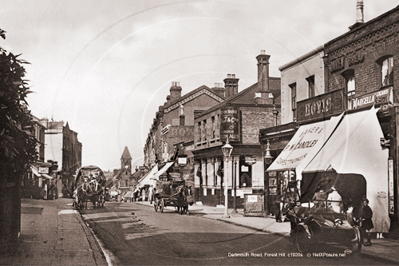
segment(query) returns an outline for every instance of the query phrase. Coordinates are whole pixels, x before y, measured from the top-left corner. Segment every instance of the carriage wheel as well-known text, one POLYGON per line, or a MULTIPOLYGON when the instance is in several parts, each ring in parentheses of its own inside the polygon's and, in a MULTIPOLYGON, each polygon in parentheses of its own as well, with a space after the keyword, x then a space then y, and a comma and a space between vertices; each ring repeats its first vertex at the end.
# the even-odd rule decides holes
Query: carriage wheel
POLYGON ((154 207, 156 213, 158 210, 158 205, 159 203, 157 198, 155 198, 154 201, 154 207))
POLYGON ((163 213, 165 205, 164 199, 161 199, 160 210, 161 213, 163 213))

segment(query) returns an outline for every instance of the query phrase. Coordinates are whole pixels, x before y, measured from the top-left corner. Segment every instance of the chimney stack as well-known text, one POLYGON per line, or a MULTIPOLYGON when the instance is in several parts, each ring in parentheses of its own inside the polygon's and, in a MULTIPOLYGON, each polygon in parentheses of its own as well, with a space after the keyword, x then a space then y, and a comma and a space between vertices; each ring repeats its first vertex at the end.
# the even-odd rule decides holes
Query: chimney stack
POLYGON ((356 14, 356 23, 364 23, 364 19, 363 6, 364 8, 363 0, 359 0, 357 1, 356 14))
POLYGON ((357 0, 356 11, 356 23, 351 26, 348 27, 350 28, 348 29, 353 30, 359 27, 364 24, 364 7, 363 0, 357 0))
POLYGON ((266 55, 265 52, 265 50, 261 50, 261 54, 256 57, 256 58, 258 62, 258 83, 260 86, 260 91, 269 91, 269 63, 270 55, 266 55))
POLYGON ((211 89, 213 90, 213 92, 219 96, 224 98, 225 94, 225 88, 223 87, 223 83, 215 83, 215 87, 211 89))
POLYGON ((272 93, 270 90, 269 85, 269 63, 270 55, 265 54, 265 50, 261 50, 261 54, 256 57, 258 64, 258 92, 260 93, 260 97, 255 96, 255 100, 256 104, 273 104, 274 100, 272 93))
POLYGON ((173 101, 177 99, 181 98, 181 94, 182 88, 180 86, 180 82, 172 82, 172 85, 170 89, 170 95, 171 101, 173 101))
POLYGON ((226 99, 238 93, 238 83, 239 79, 235 77, 235 74, 228 74, 226 79, 224 79, 225 87, 225 99, 226 99))

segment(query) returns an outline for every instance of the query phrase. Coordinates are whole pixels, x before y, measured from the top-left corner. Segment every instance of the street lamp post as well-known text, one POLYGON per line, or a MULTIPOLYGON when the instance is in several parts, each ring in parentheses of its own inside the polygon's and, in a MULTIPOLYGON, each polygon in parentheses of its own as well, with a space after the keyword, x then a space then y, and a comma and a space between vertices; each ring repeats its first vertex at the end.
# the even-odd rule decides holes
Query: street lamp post
MULTIPOLYGON (((224 213, 223 218, 230 218, 230 216, 228 214, 228 195, 227 176, 227 171, 226 167, 225 168, 224 171, 224 178, 225 196, 225 209, 224 213)), ((225 158, 225 166, 227 167, 228 158, 231 155, 233 148, 229 143, 229 141, 227 138, 226 143, 222 148, 222 151, 225 158)))
POLYGON ((234 192, 233 205, 234 209, 233 209, 232 213, 237 213, 236 206, 236 169, 237 161, 234 160, 234 165, 233 182, 233 188, 234 192))
POLYGON ((269 167, 272 162, 274 158, 271 154, 270 151, 270 143, 268 139, 267 141, 265 155, 264 159, 265 165, 265 174, 267 175, 267 179, 265 183, 265 197, 264 201, 265 205, 265 214, 267 218, 270 212, 269 203, 269 178, 268 173, 266 173, 267 168, 269 167))

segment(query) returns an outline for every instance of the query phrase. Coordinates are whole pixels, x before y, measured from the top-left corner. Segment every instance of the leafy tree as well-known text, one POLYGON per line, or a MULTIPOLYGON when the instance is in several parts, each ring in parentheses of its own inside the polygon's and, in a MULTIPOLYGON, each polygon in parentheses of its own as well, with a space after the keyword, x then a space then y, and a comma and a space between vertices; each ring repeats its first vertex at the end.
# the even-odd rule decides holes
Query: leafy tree
MULTIPOLYGON (((27 81, 24 79, 26 71, 22 64, 30 64, 23 60, 19 59, 20 55, 16 55, 9 53, 0 46, 0 156, 2 163, 0 163, 0 170, 6 171, 0 175, 0 184, 4 189, 4 184, 8 182, 19 182, 20 178, 27 170, 32 162, 37 158, 35 149, 37 141, 33 135, 33 123, 26 99, 28 94, 31 93, 27 81)), ((0 29, 0 38, 6 39, 5 31, 0 29)))

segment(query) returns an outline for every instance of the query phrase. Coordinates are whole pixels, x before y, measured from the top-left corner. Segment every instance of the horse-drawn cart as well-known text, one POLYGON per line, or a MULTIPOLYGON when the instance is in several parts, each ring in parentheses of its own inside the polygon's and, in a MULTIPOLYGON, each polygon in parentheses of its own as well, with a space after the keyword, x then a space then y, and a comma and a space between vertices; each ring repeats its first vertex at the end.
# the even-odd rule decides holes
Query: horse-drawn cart
POLYGON ((75 180, 74 200, 74 205, 79 208, 87 207, 87 202, 90 201, 93 203, 93 206, 99 206, 103 207, 105 202, 105 177, 102 170, 98 167, 93 165, 88 165, 90 166, 81 167, 77 172, 75 180))
POLYGON ((190 188, 186 186, 185 181, 157 181, 154 194, 154 208, 156 212, 160 210, 161 214, 166 206, 172 206, 176 207, 179 214, 183 214, 185 213, 189 215, 188 206, 193 204, 194 202, 192 197, 190 188))

